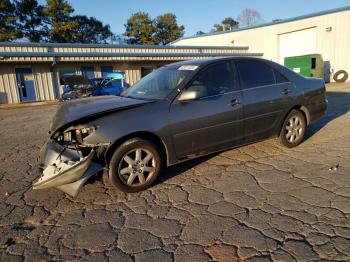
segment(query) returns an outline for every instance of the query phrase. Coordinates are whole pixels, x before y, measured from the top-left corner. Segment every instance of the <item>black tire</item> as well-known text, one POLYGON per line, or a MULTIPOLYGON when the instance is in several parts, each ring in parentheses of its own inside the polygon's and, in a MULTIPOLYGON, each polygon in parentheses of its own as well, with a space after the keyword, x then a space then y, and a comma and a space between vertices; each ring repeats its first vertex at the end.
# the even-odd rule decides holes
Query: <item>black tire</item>
POLYGON ((117 148, 112 156, 111 160, 109 164, 109 178, 113 185, 122 191, 128 193, 141 191, 151 186, 156 180, 160 172, 162 162, 158 147, 149 141, 137 138, 133 138, 125 142, 117 148), (150 154, 154 157, 145 164, 142 161, 146 159, 146 157, 142 160, 137 163, 136 158, 137 160, 136 151, 141 149, 141 155, 146 156, 150 154), (125 161, 126 155, 131 157, 134 153, 135 150, 135 159, 130 159, 134 161, 132 165, 128 164, 126 160, 125 161), (119 171, 125 169, 131 169, 133 173, 123 174, 119 171), (128 180, 131 176, 133 176, 134 185, 127 185, 128 180), (154 172, 142 171, 140 170, 144 168, 150 168, 154 170, 154 172), (139 175, 142 176, 145 181, 142 183, 139 175))
POLYGON ((279 135, 279 139, 280 143, 286 147, 291 148, 296 146, 300 144, 302 141, 304 137, 306 129, 306 121, 305 117, 301 111, 293 109, 287 116, 284 121, 279 135), (295 123, 296 119, 298 119, 298 124, 293 125, 290 123, 295 123), (299 129, 299 125, 300 127, 302 129, 299 129), (295 139, 292 139, 292 135, 293 137, 295 139))
POLYGON ((334 74, 333 79, 337 82, 344 82, 346 81, 348 77, 348 73, 344 70, 340 70, 338 71, 334 74), (339 77, 340 75, 344 75, 340 78, 339 77))

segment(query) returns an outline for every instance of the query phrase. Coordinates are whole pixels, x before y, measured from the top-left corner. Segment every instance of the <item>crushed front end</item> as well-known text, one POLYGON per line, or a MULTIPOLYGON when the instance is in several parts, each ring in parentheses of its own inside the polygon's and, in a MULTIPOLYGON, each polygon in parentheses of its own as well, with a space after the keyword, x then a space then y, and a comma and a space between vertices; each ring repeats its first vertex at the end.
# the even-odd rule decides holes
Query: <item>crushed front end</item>
POLYGON ((93 136, 97 128, 96 126, 73 126, 61 132, 56 132, 44 146, 41 150, 39 169, 41 173, 40 177, 33 185, 33 189, 37 189, 56 188, 72 196, 76 196, 85 182, 92 176, 103 169, 103 166, 99 160, 99 154, 108 144, 99 143, 97 144, 90 144, 85 141, 89 136, 93 136))

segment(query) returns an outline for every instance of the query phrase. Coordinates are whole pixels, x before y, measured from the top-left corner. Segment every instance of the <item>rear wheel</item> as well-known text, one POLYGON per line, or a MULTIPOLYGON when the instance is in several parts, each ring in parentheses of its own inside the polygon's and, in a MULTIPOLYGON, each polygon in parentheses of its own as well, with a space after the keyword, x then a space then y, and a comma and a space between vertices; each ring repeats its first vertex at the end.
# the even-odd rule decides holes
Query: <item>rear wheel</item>
POLYGON ((117 148, 112 157, 109 166, 109 177, 112 183, 118 188, 124 192, 137 192, 145 189, 152 185, 157 178, 159 174, 161 166, 161 158, 157 147, 149 141, 136 138, 127 141, 117 148))
POLYGON ((306 121, 304 116, 302 112, 298 110, 292 110, 288 115, 285 120, 281 129, 279 137, 280 143, 289 148, 295 147, 301 143, 304 137, 306 129, 306 121))

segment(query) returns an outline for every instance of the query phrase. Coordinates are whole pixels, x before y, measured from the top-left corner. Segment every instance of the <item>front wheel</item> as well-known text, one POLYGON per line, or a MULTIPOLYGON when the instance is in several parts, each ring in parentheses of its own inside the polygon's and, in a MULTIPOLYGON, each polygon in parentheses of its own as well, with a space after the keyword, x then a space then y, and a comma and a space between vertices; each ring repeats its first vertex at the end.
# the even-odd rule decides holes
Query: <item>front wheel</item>
POLYGON ((137 192, 145 189, 152 185, 158 176, 161 168, 161 158, 157 147, 150 141, 135 138, 127 141, 117 148, 112 157, 109 166, 109 178, 113 184, 123 192, 137 192))
POLYGON ((302 112, 298 110, 292 110, 288 115, 284 121, 283 125, 280 132, 279 139, 281 143, 285 146, 289 148, 295 147, 301 143, 304 137, 306 129, 306 121, 304 116, 302 112))

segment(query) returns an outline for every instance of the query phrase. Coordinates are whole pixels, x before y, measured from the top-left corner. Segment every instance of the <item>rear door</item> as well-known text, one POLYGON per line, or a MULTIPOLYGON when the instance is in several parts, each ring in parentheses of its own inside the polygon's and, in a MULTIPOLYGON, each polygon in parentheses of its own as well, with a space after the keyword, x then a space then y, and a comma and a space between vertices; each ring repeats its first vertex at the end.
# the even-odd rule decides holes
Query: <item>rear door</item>
POLYGON ((246 142, 257 140, 272 136, 278 132, 280 123, 292 105, 295 92, 295 87, 286 77, 262 60, 247 59, 244 59, 236 61, 236 65, 239 75, 242 92, 242 96, 244 107, 243 111, 244 119, 244 134, 246 142))
POLYGON ((185 90, 194 90, 200 93, 200 98, 196 100, 184 102, 174 101, 170 109, 170 115, 172 123, 172 130, 174 146, 178 157, 185 156, 191 154, 199 154, 218 150, 232 145, 241 143, 243 135, 242 113, 241 98, 241 93, 235 81, 235 77, 230 62, 220 62, 209 66, 201 70, 194 78, 185 90))

